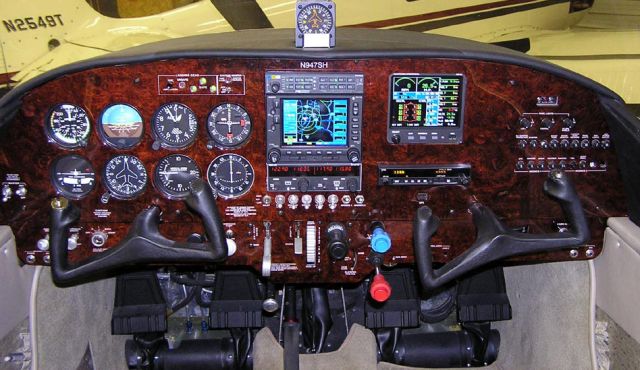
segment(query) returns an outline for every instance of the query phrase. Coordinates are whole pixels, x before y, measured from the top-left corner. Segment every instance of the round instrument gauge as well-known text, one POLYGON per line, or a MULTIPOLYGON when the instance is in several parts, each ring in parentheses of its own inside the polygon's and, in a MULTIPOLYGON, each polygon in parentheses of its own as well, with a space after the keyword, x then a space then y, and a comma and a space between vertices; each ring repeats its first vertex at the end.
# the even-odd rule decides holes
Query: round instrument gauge
POLYGON ((141 116, 137 110, 132 106, 127 104, 115 104, 106 108, 103 112, 100 119, 99 130, 104 141, 109 145, 119 149, 128 149, 138 144, 142 138, 143 132, 143 121, 141 116))
POLYGON ((321 4, 310 4, 301 9, 298 14, 297 21, 298 27, 303 34, 329 34, 333 26, 333 17, 331 11, 325 6, 321 4))
POLYGON ((66 148, 76 148, 86 145, 90 132, 90 120, 85 110, 78 106, 70 104, 61 104, 56 106, 49 112, 48 119, 46 126, 48 136, 60 146, 66 148))
POLYGON ((240 105, 229 103, 224 103, 215 107, 209 114, 207 122, 207 129, 210 136, 217 145, 224 148, 231 148, 239 146, 247 140, 251 132, 251 120, 246 110, 240 105))
POLYGON ((50 174, 52 182, 57 193, 69 199, 77 200, 86 196, 95 188, 96 178, 95 172, 91 164, 85 157, 74 154, 58 157, 51 165, 50 174))
POLYGON ((194 160, 184 155, 177 154, 170 155, 161 159, 155 169, 154 176, 154 182, 159 191, 170 199, 182 199, 188 196, 189 192, 189 186, 191 179, 200 177, 200 171, 194 160))
POLYGON ((242 156, 235 154, 224 154, 214 159, 210 164, 207 171, 208 182, 217 192, 222 198, 236 198, 241 196, 249 191, 254 181, 254 170, 249 161, 242 156))
POLYGON ((196 138, 198 125, 195 114, 190 108, 183 104, 179 103, 170 103, 161 106, 155 114, 153 118, 152 124, 154 135, 163 147, 176 149, 185 147, 192 143, 196 138))
POLYGON ((119 199, 131 199, 143 193, 146 187, 148 175, 143 164, 137 157, 130 155, 118 155, 107 162, 105 166, 103 178, 106 187, 113 196, 119 199))

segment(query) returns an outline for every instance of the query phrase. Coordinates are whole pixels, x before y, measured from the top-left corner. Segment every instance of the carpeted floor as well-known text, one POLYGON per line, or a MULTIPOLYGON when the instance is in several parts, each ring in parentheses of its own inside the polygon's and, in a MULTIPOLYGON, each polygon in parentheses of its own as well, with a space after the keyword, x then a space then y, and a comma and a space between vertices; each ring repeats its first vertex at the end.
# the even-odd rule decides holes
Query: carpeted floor
MULTIPOLYGON (((591 369, 589 317, 589 274, 588 265, 583 262, 570 262, 505 268, 505 275, 513 310, 513 320, 495 324, 500 331, 502 340, 498 360, 487 369, 547 369, 552 370, 573 369, 591 369)), ((300 361, 302 369, 372 369, 375 362, 375 338, 371 332, 359 326, 354 326, 343 346, 336 352, 317 355, 302 355, 300 361)), ((263 329, 257 337, 254 346, 254 369, 283 369, 282 350, 269 331, 263 329)), ((381 370, 398 370, 406 367, 385 363, 381 363, 376 367, 381 370)))
MULTIPOLYGON (((497 369, 591 369, 591 360, 589 338, 589 273, 587 264, 582 262, 569 262, 504 268, 509 294, 513 308, 513 320, 495 324, 501 333, 502 340, 498 360, 488 368, 497 369)), ((70 288, 56 288, 51 281, 49 272, 46 268, 40 277, 37 299, 37 319, 38 361, 40 369, 78 369, 89 345, 94 369, 126 369, 123 353, 125 337, 110 335, 110 318, 113 301, 114 280, 107 280, 70 288)), ((340 349, 334 352, 316 355, 302 355, 300 360, 303 369, 399 369, 403 367, 385 363, 377 364, 375 339, 370 331, 354 324, 346 341, 340 349)), ((264 329, 257 336, 254 346, 254 369, 282 369, 282 349, 268 330, 264 329)))
POLYGON ((36 328, 35 333, 37 340, 37 357, 39 369, 87 369, 87 362, 84 358, 89 346, 92 366, 96 370, 110 370, 127 369, 124 357, 124 343, 128 336, 112 336, 110 326, 114 295, 115 279, 104 280, 69 288, 58 288, 53 285, 49 268, 42 270, 38 284, 36 314, 36 328))

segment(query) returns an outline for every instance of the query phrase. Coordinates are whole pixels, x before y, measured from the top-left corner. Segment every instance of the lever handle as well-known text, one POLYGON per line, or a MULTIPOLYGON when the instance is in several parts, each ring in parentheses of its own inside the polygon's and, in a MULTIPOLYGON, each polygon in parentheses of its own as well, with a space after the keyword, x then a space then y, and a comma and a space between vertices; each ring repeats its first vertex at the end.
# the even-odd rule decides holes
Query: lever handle
POLYGON ((194 179, 190 185, 190 194, 185 201, 201 218, 210 241, 206 243, 177 242, 166 238, 160 234, 158 227, 160 220, 160 209, 154 206, 142 211, 133 222, 125 239, 118 245, 102 253, 93 256, 79 264, 72 266, 68 262, 67 239, 70 226, 80 218, 80 210, 65 198, 56 198, 51 203, 51 214, 50 237, 52 278, 57 285, 73 285, 102 277, 112 272, 139 264, 217 263, 226 260, 228 251, 224 231, 213 195, 201 179, 194 179))
POLYGON ((436 270, 433 269, 430 239, 439 226, 439 219, 434 215, 429 207, 425 206, 419 208, 414 219, 414 251, 420 280, 425 289, 434 289, 450 282, 478 268, 493 262, 510 257, 541 252, 546 252, 583 244, 589 240, 590 236, 589 228, 578 196, 567 175, 560 171, 552 171, 544 184, 543 190, 550 197, 559 203, 572 230, 562 233, 528 234, 512 231, 501 222, 490 209, 478 203, 474 203, 470 207, 477 230, 477 236, 472 246, 463 253, 436 270))

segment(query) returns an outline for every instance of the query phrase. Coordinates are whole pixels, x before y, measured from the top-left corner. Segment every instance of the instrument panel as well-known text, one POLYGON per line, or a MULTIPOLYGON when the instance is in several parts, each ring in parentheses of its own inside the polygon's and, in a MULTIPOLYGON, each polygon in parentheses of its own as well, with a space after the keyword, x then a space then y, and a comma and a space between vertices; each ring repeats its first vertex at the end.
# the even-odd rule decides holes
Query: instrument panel
POLYGON ((443 222, 431 242, 435 262, 450 261, 472 244, 476 232, 467 206, 472 199, 487 205, 509 226, 526 232, 561 231, 565 225, 560 208, 543 194, 542 185, 549 170, 564 169, 575 183, 592 230, 591 242, 574 250, 514 258, 512 262, 594 258, 601 250, 606 217, 624 215, 626 204, 610 132, 594 92, 570 80, 515 65, 460 59, 398 58, 329 60, 318 69, 304 68, 304 59, 188 58, 96 68, 69 74, 33 89, 23 100, 22 109, 0 138, 4 152, 0 163, 3 201, 0 207, 0 221, 13 227, 22 261, 32 264, 48 264, 48 209, 44 206, 58 193, 81 207, 81 219, 69 235, 70 259, 78 262, 119 244, 137 213, 154 204, 162 209, 161 233, 171 239, 182 240, 204 232, 199 220, 182 202, 188 191, 189 177, 201 177, 215 190, 227 237, 237 247, 224 264, 231 266, 248 266, 263 274, 266 238, 271 249, 268 276, 277 282, 359 282, 373 271, 372 225, 383 225, 391 244, 382 254, 386 266, 414 263, 411 232, 413 215, 420 205, 427 204, 443 222), (335 255, 327 246, 327 225, 338 222, 346 229, 348 248, 335 255))

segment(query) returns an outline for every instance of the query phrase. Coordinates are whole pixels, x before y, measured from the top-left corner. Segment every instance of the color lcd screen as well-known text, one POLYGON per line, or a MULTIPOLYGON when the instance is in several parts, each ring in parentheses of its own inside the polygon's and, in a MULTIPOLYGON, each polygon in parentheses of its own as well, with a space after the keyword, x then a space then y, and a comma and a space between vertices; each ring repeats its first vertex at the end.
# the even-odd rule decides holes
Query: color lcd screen
POLYGON ((283 128, 282 133, 284 146, 347 146, 348 122, 348 115, 349 103, 348 99, 322 99, 318 98, 300 99, 285 99, 281 101, 283 113, 282 118, 283 128))
POLYGON ((462 104, 463 98, 463 76, 459 75, 393 75, 391 79, 390 106, 390 128, 461 127, 461 119, 463 108, 462 104))

